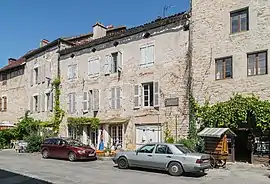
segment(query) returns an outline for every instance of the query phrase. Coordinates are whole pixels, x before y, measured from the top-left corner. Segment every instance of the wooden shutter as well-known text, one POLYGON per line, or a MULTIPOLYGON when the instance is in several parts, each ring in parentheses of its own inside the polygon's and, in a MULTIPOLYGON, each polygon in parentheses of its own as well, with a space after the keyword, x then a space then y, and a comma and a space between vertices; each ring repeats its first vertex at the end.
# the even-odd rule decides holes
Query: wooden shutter
POLYGON ((86 112, 87 112, 89 108, 88 105, 89 100, 88 99, 88 92, 84 92, 83 95, 83 111, 86 112))
POLYGON ((54 95, 54 93, 52 92, 50 92, 49 97, 49 109, 47 110, 52 111, 53 111, 54 95))
POLYGON ((33 78, 34 76, 34 70, 31 69, 30 72, 29 81, 30 79, 30 85, 33 86, 34 82, 33 78))
POLYGON ((111 65, 112 61, 111 63, 112 57, 110 55, 106 55, 105 58, 104 67, 104 71, 105 75, 107 75, 111 73, 111 65))
POLYGON ((77 65, 75 65, 77 64, 73 65, 72 69, 73 68, 72 74, 73 72, 72 77, 74 79, 78 78, 77 77, 77 65))
POLYGON ((118 87, 116 89, 116 109, 120 109, 120 104, 121 106, 120 102, 121 104, 120 97, 121 89, 122 88, 118 87))
POLYGON ((141 65, 145 65, 146 63, 146 50, 147 48, 146 47, 142 47, 140 50, 141 57, 140 64, 141 65))
POLYGON ((44 83, 45 83, 46 71, 46 69, 45 64, 41 66, 41 82, 44 83))
POLYGON ((7 97, 5 95, 3 98, 3 111, 7 111, 7 97))
POLYGON ((33 113, 33 96, 30 96, 30 112, 33 113))
POLYGON ((45 110, 45 97, 46 97, 44 93, 42 93, 41 96, 41 111, 44 112, 45 110))
POLYGON ((2 97, 0 97, 0 113, 3 109, 2 108, 2 97))
POLYGON ((69 65, 68 68, 68 79, 72 79, 72 65, 69 65))
POLYGON ((71 115, 72 111, 72 95, 70 94, 68 94, 68 111, 71 115))
POLYGON ((46 73, 45 77, 50 78, 51 78, 51 62, 47 62, 46 65, 46 67, 45 71, 46 69, 46 73))
POLYGON ((100 72, 100 63, 98 58, 95 62, 95 74, 97 74, 97 76, 100 72))
POLYGON ((76 100, 75 93, 73 93, 72 96, 72 113, 75 113, 76 111, 76 100))
MULTIPOLYGON (((38 73, 38 77, 37 75, 38 80, 37 81, 39 85, 41 82, 41 78, 42 70, 40 66, 37 68, 38 73)), ((36 75, 35 74, 35 76, 36 76, 36 75)))
POLYGON ((114 86, 111 91, 111 107, 112 109, 116 109, 116 98, 115 100, 116 94, 116 89, 114 86))
POLYGON ((89 111, 92 111, 93 109, 93 105, 94 101, 93 96, 93 92, 91 89, 88 93, 88 98, 89 102, 87 103, 89 103, 88 108, 89 106, 89 111))
POLYGON ((118 52, 117 59, 117 63, 118 71, 120 71, 121 73, 123 64, 123 60, 122 56, 123 58, 122 52, 118 52))
POLYGON ((99 109, 99 102, 100 104, 99 99, 99 90, 97 89, 95 89, 93 90, 94 94, 94 111, 98 111, 99 109))
POLYGON ((147 50, 146 57, 147 61, 146 59, 146 64, 149 64, 154 63, 154 45, 149 45, 151 46, 148 46, 147 50))
POLYGON ((140 85, 135 85, 134 90, 134 107, 135 109, 139 109, 141 105, 141 89, 140 85))
POLYGON ((160 101, 159 103, 160 99, 159 101, 160 94, 159 96, 160 93, 158 92, 160 91, 159 86, 159 82, 154 82, 154 87, 153 85, 154 89, 154 107, 159 107, 160 101))
POLYGON ((37 111, 39 114, 40 110, 40 105, 41 105, 40 101, 41 99, 39 94, 37 97, 37 111))

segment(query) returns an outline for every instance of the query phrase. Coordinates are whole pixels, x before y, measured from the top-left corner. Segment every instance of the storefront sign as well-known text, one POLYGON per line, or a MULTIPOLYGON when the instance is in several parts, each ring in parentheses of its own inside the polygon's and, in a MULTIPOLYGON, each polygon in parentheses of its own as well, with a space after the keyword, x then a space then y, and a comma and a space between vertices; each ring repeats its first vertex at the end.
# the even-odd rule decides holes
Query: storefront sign
POLYGON ((169 98, 165 99, 165 107, 178 106, 179 106, 179 98, 169 98))

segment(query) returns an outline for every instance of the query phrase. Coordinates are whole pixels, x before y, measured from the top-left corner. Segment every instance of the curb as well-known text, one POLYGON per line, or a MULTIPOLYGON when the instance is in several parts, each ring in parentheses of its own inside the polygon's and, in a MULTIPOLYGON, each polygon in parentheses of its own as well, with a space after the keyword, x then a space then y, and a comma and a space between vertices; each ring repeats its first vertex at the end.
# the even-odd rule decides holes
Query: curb
POLYGON ((98 157, 98 160, 105 161, 112 161, 112 158, 114 157, 98 157))

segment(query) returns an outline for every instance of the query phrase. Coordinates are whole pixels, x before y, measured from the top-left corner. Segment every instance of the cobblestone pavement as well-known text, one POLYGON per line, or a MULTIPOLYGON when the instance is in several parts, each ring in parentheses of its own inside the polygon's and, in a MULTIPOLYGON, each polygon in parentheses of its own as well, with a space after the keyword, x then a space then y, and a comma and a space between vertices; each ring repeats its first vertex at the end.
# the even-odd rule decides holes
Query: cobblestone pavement
MULTIPOLYGON (((114 166, 114 164, 110 161, 101 161, 101 160, 85 162, 71 162, 63 160, 46 159, 42 159, 39 154, 34 154, 16 153, 11 150, 2 150, 0 153, 0 169, 10 171, 31 177, 48 181, 53 183, 66 184, 84 183, 105 184, 109 183, 126 184, 136 184, 140 183, 149 184, 162 184, 166 183, 175 184, 232 184, 269 184, 270 179, 266 176, 270 174, 270 169, 259 167, 246 164, 236 164, 228 165, 227 169, 221 169, 209 170, 205 176, 189 175, 178 177, 173 177, 161 172, 134 170, 120 170, 114 166)), ((0 183, 2 183, 0 177, 0 183)))

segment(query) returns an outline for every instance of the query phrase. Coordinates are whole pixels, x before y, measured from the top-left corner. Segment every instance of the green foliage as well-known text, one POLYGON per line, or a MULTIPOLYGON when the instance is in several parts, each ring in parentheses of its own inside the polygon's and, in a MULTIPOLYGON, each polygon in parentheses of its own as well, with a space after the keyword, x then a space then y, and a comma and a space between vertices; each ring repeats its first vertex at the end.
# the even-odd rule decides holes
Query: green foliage
POLYGON ((1 130, 0 133, 0 149, 9 147, 10 141, 15 138, 14 131, 13 129, 3 129, 5 130, 1 130))
POLYGON ((166 127, 164 131, 164 139, 166 143, 174 143, 174 139, 172 135, 171 136, 171 132, 168 127, 168 123, 166 121, 165 125, 166 123, 166 127))
POLYGON ((24 138, 24 139, 28 144, 26 148, 26 151, 31 153, 36 152, 38 152, 40 150, 40 146, 42 142, 43 138, 42 140, 42 137, 36 134, 30 134, 30 135, 24 138))
POLYGON ((178 143, 181 144, 182 144, 191 150, 196 150, 196 140, 192 139, 180 139, 178 143))
POLYGON ((92 129, 94 129, 98 128, 99 124, 100 124, 100 120, 98 118, 82 117, 69 117, 68 116, 67 121, 69 125, 74 127, 82 125, 90 125, 92 129))
POLYGON ((197 126, 196 128, 197 119, 196 112, 198 111, 199 107, 199 106, 196 102, 193 96, 191 94, 189 97, 189 127, 188 138, 190 139, 194 139, 196 142, 198 138, 197 135, 197 126))
POLYGON ((262 131, 269 130, 270 126, 270 102, 265 100, 266 101, 260 100, 258 96, 253 95, 245 96, 238 94, 234 94, 234 96, 230 98, 230 100, 224 102, 220 102, 210 106, 209 102, 206 102, 205 105, 200 107, 197 112, 197 116, 201 119, 202 127, 228 127, 232 129, 235 129, 240 127, 242 123, 246 121, 246 122, 250 124, 254 123, 254 127, 262 131))
POLYGON ((54 80, 52 84, 54 88, 55 92, 54 99, 54 113, 52 121, 52 123, 48 123, 48 126, 52 126, 55 133, 57 133, 59 132, 59 128, 65 114, 64 110, 61 109, 60 104, 60 97, 61 93, 60 88, 61 81, 60 78, 58 78, 54 80))

